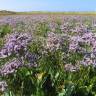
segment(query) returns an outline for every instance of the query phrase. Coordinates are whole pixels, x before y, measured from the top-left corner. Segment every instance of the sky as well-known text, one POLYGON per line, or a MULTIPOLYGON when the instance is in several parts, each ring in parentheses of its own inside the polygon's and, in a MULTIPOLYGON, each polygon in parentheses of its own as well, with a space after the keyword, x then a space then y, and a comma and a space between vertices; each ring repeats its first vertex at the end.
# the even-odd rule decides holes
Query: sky
POLYGON ((96 11, 96 0, 0 0, 0 10, 4 10, 15 11, 60 11, 58 12, 67 11, 96 11))

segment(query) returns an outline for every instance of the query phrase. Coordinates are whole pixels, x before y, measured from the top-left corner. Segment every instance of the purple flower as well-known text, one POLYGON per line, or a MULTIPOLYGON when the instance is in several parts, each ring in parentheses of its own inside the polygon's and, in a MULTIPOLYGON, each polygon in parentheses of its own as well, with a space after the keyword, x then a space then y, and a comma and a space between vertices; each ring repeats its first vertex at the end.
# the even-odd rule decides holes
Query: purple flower
POLYGON ((6 64, 1 67, 0 72, 1 75, 4 76, 14 73, 17 69, 23 65, 21 60, 19 59, 14 59, 11 61, 6 63, 6 64))
POLYGON ((51 31, 48 35, 46 42, 46 46, 45 47, 51 51, 56 50, 60 48, 60 39, 58 35, 52 32, 51 31))
POLYGON ((37 55, 33 53, 27 52, 25 55, 25 57, 28 62, 28 64, 25 64, 31 67, 34 67, 35 66, 36 68, 37 64, 36 65, 38 57, 37 55))
POLYGON ((12 34, 7 36, 6 38, 6 42, 4 46, 1 50, 0 53, 0 58, 4 58, 11 55, 12 53, 16 54, 20 54, 19 53, 21 50, 24 51, 26 50, 27 46, 32 39, 32 37, 30 33, 14 33, 12 34))

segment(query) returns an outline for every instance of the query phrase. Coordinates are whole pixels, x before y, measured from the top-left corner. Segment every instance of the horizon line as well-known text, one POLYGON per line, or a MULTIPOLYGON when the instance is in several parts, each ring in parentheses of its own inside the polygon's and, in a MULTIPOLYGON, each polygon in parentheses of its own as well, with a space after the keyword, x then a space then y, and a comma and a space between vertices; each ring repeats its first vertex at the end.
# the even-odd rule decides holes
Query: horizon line
POLYGON ((38 10, 26 11, 20 11, 10 10, 4 9, 0 9, 0 11, 6 11, 19 12, 96 12, 96 11, 54 11, 42 10, 38 10))

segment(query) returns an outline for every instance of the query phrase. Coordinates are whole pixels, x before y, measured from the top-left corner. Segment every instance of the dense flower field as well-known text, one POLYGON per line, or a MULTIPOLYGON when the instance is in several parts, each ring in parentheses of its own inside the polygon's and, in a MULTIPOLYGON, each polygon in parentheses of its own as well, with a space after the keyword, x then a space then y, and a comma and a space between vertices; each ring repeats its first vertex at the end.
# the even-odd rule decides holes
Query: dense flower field
POLYGON ((92 16, 78 16, 72 15, 74 16, 62 15, 41 15, 37 14, 39 15, 26 15, 8 16, 0 17, 0 96, 96 96, 96 17, 92 16))

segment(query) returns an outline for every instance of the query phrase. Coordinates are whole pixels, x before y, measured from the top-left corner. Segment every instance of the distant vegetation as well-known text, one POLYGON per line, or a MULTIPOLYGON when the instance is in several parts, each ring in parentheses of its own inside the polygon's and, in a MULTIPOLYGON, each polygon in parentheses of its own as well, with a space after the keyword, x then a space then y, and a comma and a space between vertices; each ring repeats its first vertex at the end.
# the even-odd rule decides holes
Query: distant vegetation
POLYGON ((0 13, 0 15, 9 15, 16 14, 16 12, 11 11, 1 10, 0 13))
POLYGON ((36 11, 22 12, 17 12, 13 11, 1 10, 0 13, 0 15, 25 15, 38 14, 57 14, 70 15, 96 15, 96 12, 85 12, 87 11, 83 12, 55 12, 41 11, 36 11))

